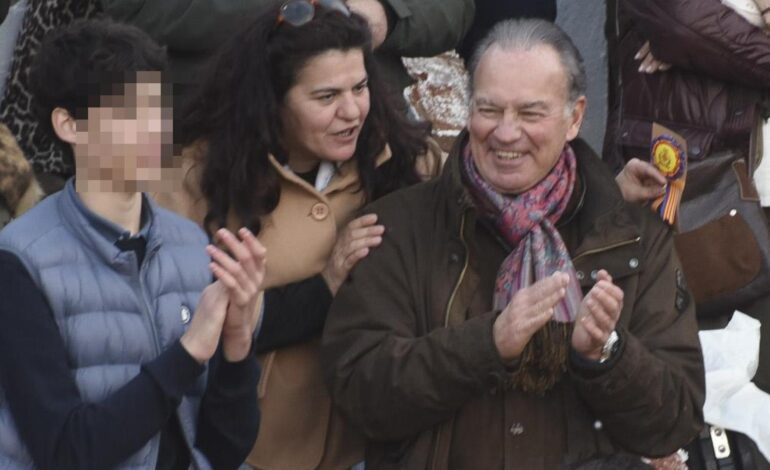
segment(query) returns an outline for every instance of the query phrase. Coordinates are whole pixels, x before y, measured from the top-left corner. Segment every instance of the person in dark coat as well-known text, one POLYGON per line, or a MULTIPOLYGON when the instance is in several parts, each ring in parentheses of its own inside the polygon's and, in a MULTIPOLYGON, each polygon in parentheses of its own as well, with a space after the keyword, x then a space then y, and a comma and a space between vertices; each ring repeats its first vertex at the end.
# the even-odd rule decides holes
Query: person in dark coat
POLYGON ((475 0, 476 11, 475 17, 468 33, 457 48, 459 54, 467 62, 476 45, 491 29, 497 22, 511 18, 539 18, 554 22, 556 15, 556 0, 475 0))
POLYGON ((2 23, 5 19, 8 13, 10 6, 10 0, 0 0, 0 23, 2 23))

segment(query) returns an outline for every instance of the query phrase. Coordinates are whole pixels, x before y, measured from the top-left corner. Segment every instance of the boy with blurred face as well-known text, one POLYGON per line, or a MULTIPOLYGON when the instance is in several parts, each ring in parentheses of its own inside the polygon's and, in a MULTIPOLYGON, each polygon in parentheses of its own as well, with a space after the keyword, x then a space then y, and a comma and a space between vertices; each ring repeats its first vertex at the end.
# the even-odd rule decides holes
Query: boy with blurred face
POLYGON ((265 249, 245 228, 236 235, 222 229, 216 236, 230 254, 210 244, 198 226, 158 207, 143 191, 159 190, 176 180, 165 167, 171 151, 171 115, 160 73, 165 63, 164 51, 137 29, 108 22, 80 22, 52 34, 43 44, 30 78, 40 109, 55 136, 72 147, 77 177, 0 233, 0 280, 4 293, 0 306, 0 388, 7 399, 0 403, 0 468, 238 468, 255 440, 259 422, 255 391, 260 371, 251 350, 257 319, 255 306, 264 274, 265 249))

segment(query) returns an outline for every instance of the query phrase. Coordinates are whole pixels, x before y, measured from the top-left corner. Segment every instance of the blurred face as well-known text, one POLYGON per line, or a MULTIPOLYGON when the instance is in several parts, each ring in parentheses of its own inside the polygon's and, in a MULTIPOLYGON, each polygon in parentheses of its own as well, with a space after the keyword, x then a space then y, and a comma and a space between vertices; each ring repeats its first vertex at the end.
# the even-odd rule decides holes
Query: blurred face
POLYGON ((519 194, 531 188, 544 178, 555 165, 566 143, 577 136, 585 108, 585 98, 581 97, 572 107, 568 102, 568 79, 555 50, 545 45, 526 50, 504 50, 494 45, 484 54, 476 70, 469 122, 469 140, 475 164, 480 174, 497 192, 505 194, 519 194))
POLYGON ((283 143, 289 156, 289 165, 296 172, 311 171, 320 161, 341 162, 349 160, 354 154, 361 130, 370 108, 369 90, 367 84, 368 79, 362 50, 355 49, 347 51, 333 50, 325 52, 309 60, 299 72, 295 84, 286 94, 281 113, 284 132, 283 143))
POLYGON ((161 172, 165 158, 171 154, 172 132, 171 108, 164 101, 160 74, 156 72, 140 72, 135 82, 125 84, 122 95, 102 96, 98 107, 89 107, 86 120, 78 120, 75 141, 75 153, 77 160, 79 183, 82 177, 90 181, 101 181, 100 188, 117 192, 130 192, 154 189, 161 180, 161 172))

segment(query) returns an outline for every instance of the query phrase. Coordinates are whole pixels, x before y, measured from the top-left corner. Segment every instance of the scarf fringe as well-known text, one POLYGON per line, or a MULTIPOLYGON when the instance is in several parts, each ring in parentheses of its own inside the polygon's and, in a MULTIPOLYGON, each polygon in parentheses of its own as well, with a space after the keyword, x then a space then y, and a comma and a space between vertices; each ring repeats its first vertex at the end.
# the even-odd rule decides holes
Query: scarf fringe
POLYGON ((539 395, 543 395, 549 390, 560 380, 567 368, 567 361, 569 356, 570 340, 574 324, 551 321, 533 335, 533 336, 522 352, 518 369, 510 375, 505 385, 506 388, 539 395))

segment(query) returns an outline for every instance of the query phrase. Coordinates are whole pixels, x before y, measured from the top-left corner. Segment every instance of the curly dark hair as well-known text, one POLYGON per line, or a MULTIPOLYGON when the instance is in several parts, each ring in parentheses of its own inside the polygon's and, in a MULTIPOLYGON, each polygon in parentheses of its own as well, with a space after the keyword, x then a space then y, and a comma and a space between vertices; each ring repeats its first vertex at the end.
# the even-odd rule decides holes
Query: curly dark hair
POLYGON ((294 84, 301 69, 312 58, 330 50, 362 50, 369 81, 371 107, 360 134, 355 154, 361 189, 367 202, 392 191, 419 181, 415 168, 415 158, 426 151, 429 125, 410 121, 404 112, 403 101, 383 83, 373 58, 370 32, 366 21, 355 13, 349 17, 316 4, 315 18, 298 28, 284 22, 277 26, 280 3, 276 1, 264 9, 250 25, 231 39, 211 66, 204 84, 190 104, 182 121, 177 143, 186 146, 200 140, 208 143, 202 164, 201 191, 209 206, 203 225, 209 234, 225 224, 231 210, 240 222, 257 234, 261 228, 260 219, 275 210, 280 198, 280 178, 267 157, 271 153, 281 164, 287 164, 288 157, 281 144, 282 128, 280 110, 286 94, 294 84), (384 149, 388 143, 394 156, 381 166, 375 167, 375 159, 384 149))
POLYGON ((51 122, 51 112, 58 107, 65 108, 75 119, 86 119, 89 106, 99 106, 102 97, 122 94, 124 85, 137 81, 137 72, 154 71, 164 72, 167 65, 166 50, 158 45, 145 33, 136 27, 103 19, 81 19, 46 35, 32 64, 29 76, 29 87, 35 99, 35 112, 42 125, 56 139, 51 122))

